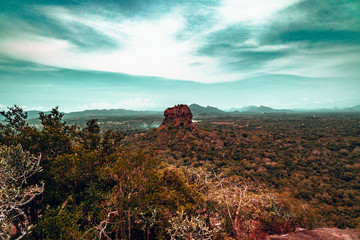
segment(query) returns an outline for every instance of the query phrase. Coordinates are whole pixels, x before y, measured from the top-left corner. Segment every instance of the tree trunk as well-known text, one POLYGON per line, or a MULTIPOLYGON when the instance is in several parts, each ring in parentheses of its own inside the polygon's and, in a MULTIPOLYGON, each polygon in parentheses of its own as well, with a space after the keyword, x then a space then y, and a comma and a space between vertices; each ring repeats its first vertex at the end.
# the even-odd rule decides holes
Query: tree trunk
POLYGON ((130 218, 130 210, 128 210, 128 240, 131 240, 131 233, 130 218))

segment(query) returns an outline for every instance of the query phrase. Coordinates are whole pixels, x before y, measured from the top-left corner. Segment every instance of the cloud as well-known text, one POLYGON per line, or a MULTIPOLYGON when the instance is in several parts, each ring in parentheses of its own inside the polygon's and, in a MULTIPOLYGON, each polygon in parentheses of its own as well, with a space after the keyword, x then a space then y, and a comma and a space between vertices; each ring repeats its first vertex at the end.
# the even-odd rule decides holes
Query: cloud
POLYGON ((360 46, 339 46, 332 49, 326 48, 309 49, 305 51, 300 49, 297 45, 293 45, 292 54, 269 61, 263 68, 266 72, 276 74, 286 74, 309 77, 318 78, 358 78, 360 74, 360 70, 351 65, 353 64, 360 65, 360 60, 358 56, 360 55, 360 46), (349 69, 353 69, 350 72, 349 69))
POLYGON ((277 14, 265 25, 260 37, 261 44, 272 44, 297 42, 301 42, 310 46, 315 43, 338 44, 359 44, 360 18, 359 12, 360 10, 360 2, 351 0, 335 0, 321 1, 303 0, 281 11, 277 14))
POLYGON ((234 72, 241 72, 248 77, 255 74, 287 74, 310 77, 358 77, 360 73, 354 66, 359 63, 360 32, 358 28, 360 19, 356 9, 360 11, 360 5, 352 1, 328 1, 303 1, 277 1, 273 2, 257 1, 248 2, 244 1, 223 1, 223 5, 218 9, 224 9, 224 21, 223 28, 208 35, 204 38, 204 44, 197 53, 203 56, 211 56, 220 60, 220 67, 224 70, 234 72), (244 14, 233 15, 232 13, 241 13, 242 9, 244 14), (266 4, 273 4, 271 7, 266 4), (337 13, 338 9, 342 13, 337 13))
MULTIPOLYGON (((201 82, 233 81, 240 79, 247 73, 247 69, 256 64, 256 60, 248 64, 249 55, 255 55, 256 59, 260 53, 251 51, 245 52, 242 57, 236 56, 237 51, 231 56, 227 56, 226 51, 249 39, 249 30, 243 26, 231 26, 227 29, 228 20, 217 22, 218 17, 224 18, 223 13, 229 8, 243 9, 244 5, 238 6, 233 2, 225 1, 220 4, 211 4, 207 0, 206 5, 202 2, 196 3, 201 11, 186 11, 194 7, 190 3, 168 7, 168 11, 150 19, 142 17, 135 17, 129 18, 121 14, 114 15, 110 10, 94 10, 91 6, 84 9, 75 7, 71 9, 61 6, 34 6, 34 12, 45 17, 50 26, 56 26, 57 32, 46 29, 42 32, 34 31, 33 27, 26 24, 16 24, 27 30, 17 33, 16 38, 6 37, 1 40, 6 49, 2 53, 9 57, 21 60, 34 62, 45 65, 63 68, 119 72, 138 75, 165 77, 171 79, 191 80, 201 82), (193 29, 200 21, 202 29, 193 29), (233 71, 237 68, 242 71, 233 71), (223 65, 231 66, 223 68, 223 65)), ((282 4, 274 4, 271 11, 279 10, 287 1, 278 1, 282 4)), ((257 5, 248 4, 246 8, 252 8, 257 5)), ((263 56, 269 54, 263 52, 263 56)))
POLYGON ((2 39, 1 42, 3 47, 4 47, 1 53, 6 56, 11 57, 15 59, 28 61, 42 64, 47 65, 52 65, 54 66, 59 65, 59 67, 66 67, 70 65, 65 63, 66 58, 71 63, 71 53, 74 49, 74 46, 67 41, 33 35, 25 35, 18 39, 2 39), (59 64, 58 65, 59 61, 64 61, 64 64, 59 64))
POLYGON ((259 74, 270 74, 277 73, 316 77, 340 76, 344 74, 356 76, 360 41, 360 18, 358 14, 360 6, 356 1, 344 0, 315 1, 303 0, 282 0, 266 1, 262 0, 244 1, 231 0, 175 1, 132 1, 128 3, 113 1, 100 5, 93 0, 82 4, 74 0, 70 6, 57 1, 50 4, 44 0, 37 4, 33 0, 27 5, 16 2, 15 6, 20 8, 16 14, 6 9, 0 16, 0 45, 0 57, 57 68, 127 73, 133 75, 152 76, 209 83, 239 80, 259 74))
POLYGON ((300 1, 298 0, 274 0, 270 1, 256 0, 247 1, 229 0, 224 0, 221 5, 218 9, 219 14, 219 18, 226 24, 237 24, 241 22, 252 24, 258 24, 262 23, 269 17, 281 10, 288 7, 293 4, 300 1))
POLYGON ((152 108, 156 107, 155 103, 154 103, 150 100, 147 98, 142 98, 138 97, 140 98, 130 99, 126 99, 116 103, 102 102, 95 102, 88 104, 81 105, 76 107, 78 111, 82 110, 91 109, 131 109, 140 110, 152 108))
POLYGON ((320 1, 304 0, 294 5, 286 12, 283 13, 287 20, 287 24, 290 24, 291 27, 300 27, 304 29, 319 30, 353 31, 360 31, 360 18, 359 14, 360 8, 360 2, 355 0, 334 0, 320 1))
POLYGON ((41 64, 37 64, 29 62, 27 62, 12 60, 0 57, 0 71, 9 72, 53 72, 61 70, 58 68, 46 66, 41 64))
POLYGON ((24 105, 25 106, 21 106, 21 108, 24 108, 22 109, 29 111, 27 110, 31 110, 44 111, 42 112, 48 111, 52 108, 51 107, 39 106, 38 105, 32 106, 29 107, 24 105))
POLYGON ((63 25, 70 29, 74 28, 79 25, 89 28, 116 43, 110 51, 105 48, 92 49, 91 51, 85 51, 77 45, 73 41, 54 37, 42 36, 38 34, 26 32, 17 34, 16 38, 6 37, 0 40, 4 48, 1 53, 9 57, 20 60, 30 61, 46 65, 64 68, 96 70, 102 71, 119 72, 137 75, 157 76, 175 79, 202 81, 210 81, 214 76, 206 73, 212 73, 211 69, 216 69, 216 59, 191 55, 199 43, 191 41, 179 41, 176 36, 184 27, 185 21, 181 15, 171 12, 154 19, 142 20, 134 19, 109 19, 105 17, 84 12, 77 12, 59 7, 41 7, 42 12, 49 18, 53 18, 63 25))

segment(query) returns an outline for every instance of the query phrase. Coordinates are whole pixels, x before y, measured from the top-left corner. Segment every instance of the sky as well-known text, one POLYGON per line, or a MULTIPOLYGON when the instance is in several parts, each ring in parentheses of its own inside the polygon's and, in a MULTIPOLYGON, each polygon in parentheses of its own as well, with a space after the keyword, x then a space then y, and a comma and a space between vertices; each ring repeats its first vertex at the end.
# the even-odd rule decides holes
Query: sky
POLYGON ((181 103, 188 104, 195 103, 213 106, 223 109, 238 108, 251 105, 264 105, 276 108, 319 108, 350 107, 360 104, 360 0, 113 0, 108 1, 74 0, 63 1, 57 0, 0 0, 0 110, 16 104, 27 110, 47 110, 57 106, 64 112, 98 109, 120 108, 142 110, 159 110, 181 103))

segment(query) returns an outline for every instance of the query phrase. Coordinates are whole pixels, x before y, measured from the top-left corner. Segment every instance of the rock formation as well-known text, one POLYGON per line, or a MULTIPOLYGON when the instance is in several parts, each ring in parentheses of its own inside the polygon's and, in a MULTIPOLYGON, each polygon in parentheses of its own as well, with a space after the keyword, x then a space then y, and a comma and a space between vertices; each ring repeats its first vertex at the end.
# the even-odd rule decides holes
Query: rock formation
POLYGON ((280 235, 272 235, 267 238, 267 240, 360 240, 360 232, 355 230, 332 228, 319 228, 317 229, 308 230, 304 229, 300 229, 297 231, 293 233, 286 234, 280 235))
POLYGON ((190 108, 186 105, 177 105, 173 107, 166 109, 164 113, 164 117, 165 117, 161 125, 161 127, 167 126, 171 124, 171 125, 176 126, 191 125, 192 123, 192 114, 190 108))

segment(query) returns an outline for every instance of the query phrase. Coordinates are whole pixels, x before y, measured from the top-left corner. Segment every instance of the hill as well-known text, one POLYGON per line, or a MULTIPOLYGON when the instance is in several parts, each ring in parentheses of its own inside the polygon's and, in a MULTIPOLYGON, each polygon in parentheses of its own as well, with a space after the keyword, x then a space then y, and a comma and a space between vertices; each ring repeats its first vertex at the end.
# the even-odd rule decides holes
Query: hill
MULTIPOLYGON (((138 111, 122 109, 97 109, 93 110, 88 110, 73 112, 68 113, 64 113, 64 119, 85 118, 89 119, 99 117, 129 116, 158 116, 162 115, 162 112, 158 111, 138 111)), ((39 117, 39 113, 41 113, 41 111, 31 110, 27 112, 28 114, 28 119, 36 119, 39 117)), ((49 114, 48 110, 45 114, 49 114)))
POLYGON ((102 117, 123 116, 157 116, 162 115, 162 112, 156 111, 138 111, 122 109, 102 109, 100 110, 88 110, 76 112, 72 112, 65 114, 64 118, 66 119, 83 118, 89 118, 89 119, 98 117, 102 117))
MULTIPOLYGON (((86 126, 86 122, 92 119, 97 119, 100 126, 102 130, 115 129, 123 131, 133 130, 140 131, 151 128, 157 128, 160 124, 163 116, 161 112, 153 111, 137 111, 121 109, 104 109, 100 110, 88 110, 76 112, 64 113, 63 119, 69 124, 75 124, 79 126, 86 126)), ((27 122, 31 125, 36 126, 40 126, 40 120, 38 119, 40 111, 28 111, 28 118, 27 122)), ((49 114, 49 112, 45 112, 45 114, 49 114)))
POLYGON ((355 105, 357 106, 354 106, 350 108, 341 109, 340 111, 353 112, 360 112, 360 105, 355 105))
POLYGON ((356 111, 360 111, 360 105, 357 105, 351 108, 354 109, 356 111))
POLYGON ((261 105, 262 106, 256 107, 258 106, 250 106, 246 108, 245 112, 258 113, 266 113, 275 112, 277 111, 272 108, 261 105))
MULTIPOLYGON (((285 112, 289 112, 293 113, 298 112, 304 112, 302 113, 311 112, 311 113, 318 112, 360 112, 360 105, 355 106, 346 108, 334 108, 312 109, 276 109, 266 106, 262 105, 258 106, 253 105, 240 108, 231 108, 225 111, 215 107, 209 106, 205 107, 195 103, 192 103, 189 107, 194 116, 214 116, 227 114, 254 113, 264 113, 285 112)), ((95 118, 108 117, 141 116, 163 116, 163 111, 140 111, 124 109, 94 109, 92 110, 88 110, 65 113, 64 119, 72 119, 81 118, 88 119, 95 118)), ((27 111, 28 115, 28 120, 36 119, 39 117, 39 113, 44 111, 32 110, 27 111)), ((0 114, 0 120, 4 119, 0 114)), ((45 111, 46 114, 50 113, 50 111, 45 111)))
POLYGON ((225 112, 217 108, 209 106, 205 107, 201 106, 197 104, 191 104, 189 107, 194 116, 199 115, 219 115, 225 114, 225 112))

